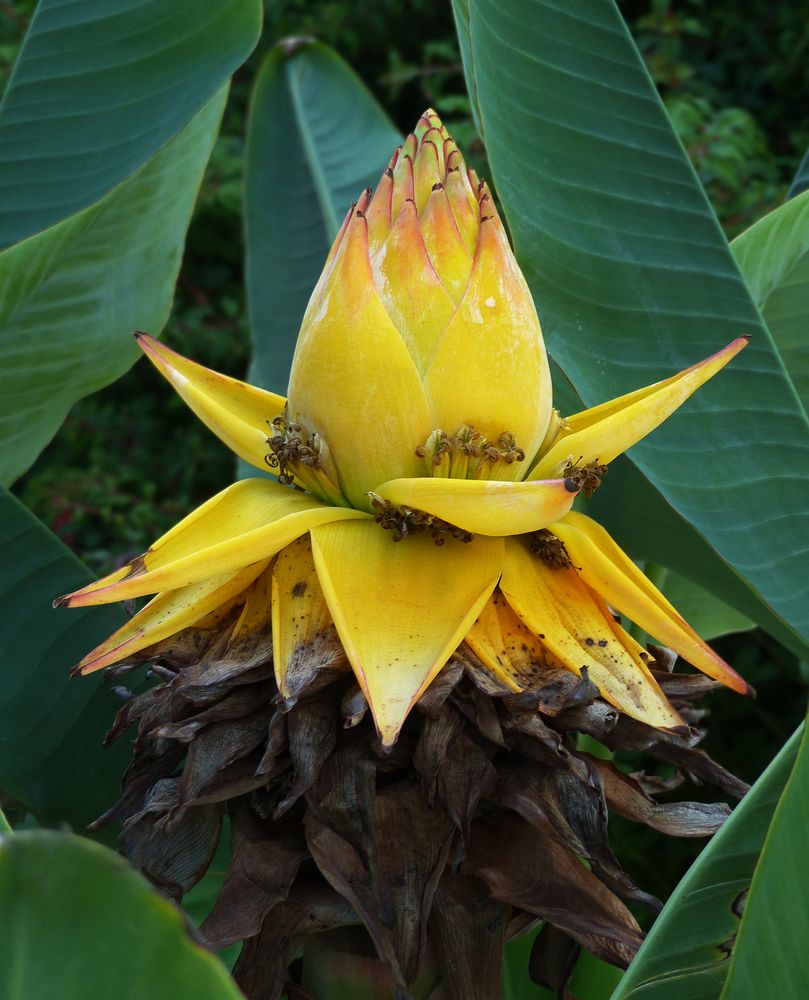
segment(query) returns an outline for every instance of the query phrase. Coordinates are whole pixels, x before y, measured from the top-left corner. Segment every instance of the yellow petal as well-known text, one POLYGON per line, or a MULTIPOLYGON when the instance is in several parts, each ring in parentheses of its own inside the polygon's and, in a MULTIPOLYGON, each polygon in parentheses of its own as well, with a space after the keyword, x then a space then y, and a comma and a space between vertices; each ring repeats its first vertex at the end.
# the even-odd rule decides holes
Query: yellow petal
POLYGON ((267 564, 263 562, 232 572, 220 574, 201 582, 157 595, 138 613, 104 642, 88 653, 76 667, 76 673, 88 674, 113 664, 196 623, 243 592, 263 570, 267 564))
MULTIPOLYGON (((467 424, 494 441, 504 432, 512 433, 530 461, 544 437, 551 410, 551 386, 548 364, 538 319, 528 288, 513 256, 500 221, 491 214, 481 220, 480 235, 469 282, 462 299, 447 328, 427 374, 426 385, 438 426, 451 435, 467 424)), ((514 468, 514 479, 523 477, 525 466, 514 468)))
POLYGON ((283 397, 206 368, 184 357, 146 334, 137 333, 136 338, 139 345, 149 359, 167 379, 190 408, 232 451, 249 463, 267 471, 265 457, 269 451, 267 440, 270 422, 283 412, 285 401, 283 397))
POLYGON ((548 652, 542 643, 515 613, 500 591, 495 592, 464 639, 481 662, 511 690, 518 692, 541 685, 543 674, 552 668, 562 666, 548 652))
POLYGON ((622 550, 604 528, 588 517, 572 511, 560 522, 551 526, 550 530, 563 541, 570 557, 582 579, 620 613, 625 615, 657 640, 672 649, 707 675, 742 693, 746 693, 749 689, 745 681, 700 638, 662 594, 622 550))
POLYGON ((605 699, 625 713, 650 725, 665 728, 682 725, 682 721, 667 700, 641 658, 636 644, 624 641, 624 634, 602 601, 594 598, 573 568, 549 568, 520 541, 508 540, 506 549, 501 589, 512 607, 525 624, 563 665, 579 675, 586 666, 591 681, 597 686, 605 699))
POLYGON ((665 420, 694 392, 721 369, 747 345, 748 338, 740 337, 714 355, 672 377, 566 418, 566 429, 532 470, 530 478, 544 478, 561 472, 570 461, 583 465, 595 462, 607 464, 651 432, 665 420))
POLYGON ((443 185, 438 185, 429 195, 420 217, 420 226, 425 246, 437 274, 451 296, 455 305, 460 301, 468 283, 472 267, 472 257, 465 244, 456 223, 443 185))
POLYGON ((554 516, 554 511, 569 512, 576 495, 576 487, 568 480, 554 480, 538 482, 520 482, 422 477, 392 480, 377 487, 373 493, 397 506, 404 506, 426 512, 474 534, 501 536, 523 534, 544 528, 563 515, 554 516))
POLYGON ((383 245, 372 261, 373 273, 383 301, 391 318, 406 344, 419 372, 424 373, 454 309, 455 305, 440 280, 425 247, 414 202, 409 201, 404 204, 383 245))
POLYGON ((289 386, 289 408, 292 419, 316 432, 326 441, 336 464, 343 493, 356 507, 368 506, 367 493, 375 484, 397 476, 418 474, 420 463, 414 449, 425 440, 433 426, 419 375, 403 341, 387 313, 372 278, 367 241, 367 223, 363 216, 355 214, 347 231, 321 299, 310 303, 297 344, 289 386))
POLYGON ((386 746, 394 743, 409 711, 462 640, 492 592, 501 571, 503 542, 495 539, 477 539, 466 545, 451 538, 439 548, 426 535, 411 536, 397 543, 375 523, 323 526, 312 531, 313 554, 323 591, 343 645, 371 709, 380 735, 386 746))
POLYGON ((272 624, 274 669, 279 690, 285 699, 294 698, 306 683, 315 669, 321 669, 345 662, 345 655, 336 632, 316 571, 309 536, 303 536, 284 548, 277 557, 272 571, 272 624))
POLYGON ((308 495, 266 480, 243 480, 226 489, 193 512, 161 538, 144 554, 110 575, 56 602, 61 605, 76 606, 107 603, 178 588, 267 559, 314 525, 327 523, 332 520, 367 518, 366 514, 347 508, 327 507, 308 495))

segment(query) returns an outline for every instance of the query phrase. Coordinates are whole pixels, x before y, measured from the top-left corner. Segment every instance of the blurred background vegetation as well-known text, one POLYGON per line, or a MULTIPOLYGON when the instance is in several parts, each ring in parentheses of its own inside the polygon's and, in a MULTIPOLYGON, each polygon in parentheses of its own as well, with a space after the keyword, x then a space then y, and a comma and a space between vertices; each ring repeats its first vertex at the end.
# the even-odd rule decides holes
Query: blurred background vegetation
MULTIPOLYGON (((253 77, 265 53, 281 37, 311 35, 333 46, 356 70, 405 134, 426 106, 436 106, 473 162, 485 164, 485 152, 471 120, 450 5, 432 0, 384 0, 383 4, 348 0, 275 0, 266 3, 266 25, 261 45, 235 78, 224 126, 210 162, 191 226, 173 314, 163 338, 172 346, 231 376, 244 377, 249 359, 242 276, 241 192, 245 118, 253 77)), ((808 91, 809 21, 806 2, 778 5, 759 0, 740 5, 732 0, 619 0, 619 5, 729 239, 781 202, 809 141, 809 118, 798 113, 808 91)), ((138 553, 188 511, 233 481, 234 461, 147 364, 138 364, 116 383, 77 405, 49 448, 14 489, 24 502, 97 572, 105 572, 138 553)), ((760 631, 720 639, 715 646, 759 689, 754 704, 732 697, 714 697, 706 750, 749 782, 760 773, 802 718, 806 691, 804 666, 760 631)), ((660 835, 642 830, 625 831, 618 820, 616 830, 622 862, 644 887, 665 897, 702 844, 672 843, 662 860, 660 835)), ((0 1, 0 92, 4 87, 35 5, 34 0, 0 1)))

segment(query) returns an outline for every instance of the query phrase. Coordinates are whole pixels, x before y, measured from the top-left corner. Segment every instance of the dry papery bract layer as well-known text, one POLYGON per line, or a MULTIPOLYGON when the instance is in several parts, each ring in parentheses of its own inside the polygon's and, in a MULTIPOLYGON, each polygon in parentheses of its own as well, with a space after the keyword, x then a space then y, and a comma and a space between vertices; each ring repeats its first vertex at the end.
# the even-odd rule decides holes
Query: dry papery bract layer
MULTIPOLYGON (((121 820, 120 850, 164 893, 177 901, 204 875, 216 850, 224 816, 230 818, 231 856, 227 878, 201 933, 213 949, 245 941, 233 975, 250 1000, 277 999, 290 975, 289 966, 307 935, 363 925, 403 997, 427 960, 441 977, 446 997, 496 1000, 499 994, 503 943, 541 920, 547 921, 531 968, 554 987, 558 952, 574 953, 579 946, 622 968, 631 960, 643 937, 627 903, 655 911, 660 904, 632 882, 611 851, 607 833, 608 810, 672 836, 706 837, 714 834, 730 811, 724 803, 658 802, 655 795, 674 788, 685 778, 712 783, 728 796, 741 797, 747 787, 698 749, 702 712, 691 703, 717 684, 703 676, 656 672, 657 680, 689 727, 667 733, 631 719, 604 702, 588 679, 562 670, 537 668, 534 686, 517 696, 484 669, 470 649, 462 645, 418 703, 393 748, 382 747, 332 626, 300 651, 283 700, 274 679, 269 628, 233 641, 224 622, 211 629, 189 629, 149 652, 150 673, 159 683, 126 701, 108 739, 138 727, 121 799, 98 823, 121 820), (610 762, 578 749, 581 734, 592 736, 613 751, 638 751, 675 767, 669 778, 625 773, 610 762)), ((132 665, 111 671, 123 696, 132 665)))

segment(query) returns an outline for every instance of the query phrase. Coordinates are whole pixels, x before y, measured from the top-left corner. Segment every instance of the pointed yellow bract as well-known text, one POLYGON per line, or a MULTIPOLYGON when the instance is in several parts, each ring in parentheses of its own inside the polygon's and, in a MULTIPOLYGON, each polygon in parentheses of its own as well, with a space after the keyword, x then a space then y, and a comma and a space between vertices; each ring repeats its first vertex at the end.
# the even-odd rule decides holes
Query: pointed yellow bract
POLYGON ((395 505, 421 510, 473 534, 503 536, 527 533, 544 528, 570 510, 576 495, 576 488, 569 481, 563 480, 518 483, 505 481, 452 479, 431 477, 392 480, 377 487, 373 493, 395 505))
POLYGON ((460 154, 457 150, 449 155, 447 162, 448 169, 445 190, 454 218, 467 249, 472 256, 475 252, 479 229, 479 208, 460 154))
POLYGON ((397 476, 418 474, 420 464, 413 449, 428 436, 432 426, 427 403, 416 368, 398 331, 389 317, 372 279, 368 248, 366 219, 355 214, 347 231, 320 300, 311 302, 304 319, 292 366, 288 401, 291 418, 321 435, 327 443, 336 464, 343 493, 357 508, 368 509, 367 493, 378 483, 397 476))
POLYGON ((603 605, 596 602, 573 568, 549 568, 519 540, 507 540, 504 567, 500 586, 509 603, 528 628, 532 631, 561 663, 578 675, 586 666, 590 678, 606 700, 625 713, 650 725, 669 728, 683 724, 639 655, 623 641, 623 632, 603 605))
POLYGON ((547 478, 561 473, 569 462, 581 465, 593 463, 607 464, 655 429, 701 386, 720 370, 747 345, 747 337, 740 337, 716 354, 670 378, 566 418, 566 428, 531 472, 530 478, 547 478))
POLYGON ((621 549, 604 528, 588 517, 572 511, 564 520, 549 528, 563 542, 570 557, 583 580, 621 614, 625 615, 661 643, 670 648, 707 675, 742 693, 748 692, 748 685, 729 665, 703 642, 662 594, 621 549))
POLYGON ((287 546, 277 557, 272 571, 272 626, 274 669, 279 691, 286 700, 294 697, 301 686, 306 684, 315 670, 333 666, 345 659, 318 577, 313 558, 310 537, 304 536, 287 546))
POLYGON ((312 531, 313 554, 322 588, 342 643, 372 711, 379 734, 386 745, 392 745, 412 707, 465 636, 496 585, 502 567, 503 541, 479 538, 468 544, 451 539, 438 548, 429 536, 415 535, 398 544, 374 522, 324 526, 312 531))
POLYGON ((226 489, 196 510, 155 543, 149 550, 118 571, 58 601, 71 607, 107 603, 186 586, 219 574, 267 559, 312 527, 334 520, 368 519, 368 515, 354 509, 325 506, 307 494, 264 480, 244 480, 226 489))
MULTIPOLYGON (((460 302, 466 289, 472 269, 472 256, 467 248, 459 230, 443 186, 439 185, 430 195, 421 214, 420 226, 427 252, 432 263, 452 299, 453 307, 460 302)), ((441 323, 441 330, 447 324, 441 323)))
POLYGON ((205 581, 157 595, 137 614, 105 641, 85 656, 75 668, 78 673, 87 674, 116 663, 192 625, 242 593, 265 568, 266 562, 252 565, 234 572, 219 574, 205 581))
POLYGON ((454 310, 455 306, 436 273, 425 248, 415 204, 408 201, 403 207, 390 231, 389 235, 372 261, 374 275, 384 304, 406 344, 419 371, 422 375, 429 364, 442 332, 454 310))
POLYGON ((466 642, 481 662, 508 687, 516 693, 532 687, 541 687, 544 676, 550 668, 562 666, 549 653, 546 647, 522 621, 510 606, 501 592, 497 590, 487 603, 466 637, 466 642))
MULTIPOLYGON (((434 186, 442 181, 443 167, 443 152, 439 153, 437 146, 430 138, 437 134, 431 129, 423 137, 420 143, 419 151, 414 163, 414 198, 417 209, 421 213, 427 201, 434 186)), ((444 142, 439 138, 442 147, 444 142)))
POLYGON ((146 334, 138 333, 136 337, 138 344, 152 363, 163 374, 194 413, 234 452, 249 463, 267 471, 265 457, 269 451, 267 440, 271 420, 283 413, 286 400, 282 397, 213 371, 187 359, 146 334))
POLYGON ((372 256, 377 252, 387 236, 392 222, 391 216, 393 189, 393 170, 399 153, 394 153, 388 167, 380 179, 366 210, 369 246, 372 256))
MULTIPOLYGON (((505 432, 512 433, 530 461, 544 438, 551 411, 551 384, 547 358, 537 315, 524 279, 514 259, 498 217, 482 217, 478 246, 466 291, 445 332, 427 374, 426 385, 435 417, 435 424, 453 435, 461 426, 470 425, 492 441, 505 432)), ((518 464, 510 469, 515 480, 523 478, 525 469, 518 464)))

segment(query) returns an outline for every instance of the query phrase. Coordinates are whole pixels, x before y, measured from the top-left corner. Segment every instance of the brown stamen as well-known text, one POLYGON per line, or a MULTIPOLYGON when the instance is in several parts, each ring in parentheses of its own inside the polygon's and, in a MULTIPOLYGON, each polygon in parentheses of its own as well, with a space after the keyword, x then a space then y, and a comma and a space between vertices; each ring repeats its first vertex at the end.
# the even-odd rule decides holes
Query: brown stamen
POLYGON ((545 564, 554 569, 569 568, 572 563, 563 542, 548 529, 542 529, 531 534, 529 545, 530 551, 538 556, 545 564))
POLYGON ((580 460, 575 463, 569 462, 562 474, 563 479, 570 479, 589 500, 600 485, 608 470, 608 466, 595 461, 583 465, 579 464, 580 460))

